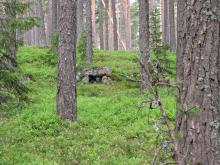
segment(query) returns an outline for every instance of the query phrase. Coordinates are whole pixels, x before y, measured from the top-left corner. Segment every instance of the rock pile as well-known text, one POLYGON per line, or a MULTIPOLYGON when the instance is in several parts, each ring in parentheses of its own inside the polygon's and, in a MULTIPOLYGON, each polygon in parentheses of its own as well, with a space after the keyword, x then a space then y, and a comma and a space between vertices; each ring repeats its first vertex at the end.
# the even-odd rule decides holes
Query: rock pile
POLYGON ((108 68, 104 67, 102 68, 87 68, 83 69, 84 78, 82 80, 83 82, 88 83, 101 83, 108 84, 112 82, 111 78, 110 78, 112 74, 112 70, 108 68))

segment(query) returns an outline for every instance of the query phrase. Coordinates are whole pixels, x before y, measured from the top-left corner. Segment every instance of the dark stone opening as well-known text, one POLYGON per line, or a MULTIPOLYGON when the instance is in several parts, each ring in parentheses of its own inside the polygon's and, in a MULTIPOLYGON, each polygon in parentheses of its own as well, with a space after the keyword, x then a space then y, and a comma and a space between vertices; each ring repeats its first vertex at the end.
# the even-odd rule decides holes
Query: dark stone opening
POLYGON ((90 83, 99 82, 101 83, 102 81, 102 76, 99 76, 89 75, 89 81, 90 83))

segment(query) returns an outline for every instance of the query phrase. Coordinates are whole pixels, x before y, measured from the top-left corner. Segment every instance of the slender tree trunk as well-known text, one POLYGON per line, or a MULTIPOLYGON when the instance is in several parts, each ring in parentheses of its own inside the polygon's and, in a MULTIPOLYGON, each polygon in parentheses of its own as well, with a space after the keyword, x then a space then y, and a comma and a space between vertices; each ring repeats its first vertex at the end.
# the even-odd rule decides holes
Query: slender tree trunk
POLYGON ((99 30, 100 44, 100 49, 103 49, 101 50, 105 49, 104 42, 104 34, 103 36, 104 32, 104 27, 103 29, 104 25, 104 7, 102 1, 103 0, 99 0, 99 8, 100 6, 99 13, 99 30))
MULTIPOLYGON (((160 0, 160 11, 161 25, 161 31, 163 35, 164 33, 164 0, 160 0)), ((163 36, 162 35, 162 37, 163 37, 163 36)))
POLYGON ((51 46, 52 42, 53 28, 52 22, 53 18, 53 13, 52 15, 53 11, 53 1, 57 1, 55 0, 48 0, 48 7, 47 22, 47 44, 48 42, 51 46))
POLYGON ((195 1, 189 4, 187 0, 178 1, 178 33, 177 66, 177 75, 180 82, 180 95, 178 101, 177 112, 176 131, 179 136, 178 141, 179 154, 181 157, 182 162, 179 162, 180 165, 184 165, 188 164, 193 165, 218 165, 220 162, 220 147, 219 143, 220 139, 220 93, 220 51, 220 35, 219 19, 216 14, 220 9, 220 4, 218 0, 208 1, 195 1), (208 14, 212 12, 212 16, 208 14))
POLYGON ((113 36, 114 38, 113 31, 113 17, 112 8, 112 4, 111 0, 109 0, 109 15, 108 13, 109 18, 108 23, 109 21, 108 25, 109 23, 109 29, 108 27, 109 35, 109 50, 113 50, 114 49, 113 42, 113 36))
MULTIPOLYGON (((35 38, 36 34, 35 36, 35 31, 33 27, 30 31, 31 39, 30 43, 31 41, 31 45, 34 45, 35 43, 36 38, 35 40, 35 38)), ((29 11, 30 17, 34 17, 35 14, 34 7, 33 5, 32 10, 29 11)))
MULTIPOLYGON (((27 45, 31 45, 31 30, 28 30, 25 34, 25 44, 27 45)), ((26 16, 29 17, 31 16, 29 11, 28 13, 27 11, 26 16)))
POLYGON ((116 0, 112 0, 112 6, 113 20, 113 30, 114 42, 113 40, 114 46, 114 50, 118 50, 118 32, 117 23, 116 8, 116 0))
POLYGON ((84 0, 78 0, 77 3, 77 37, 78 39, 81 35, 81 34, 84 30, 84 20, 83 22, 84 18, 83 15, 84 11, 83 13, 84 7, 83 8, 84 0))
POLYGON ((109 14, 108 16, 109 8, 109 0, 105 0, 105 49, 108 50, 109 50, 109 14))
POLYGON ((127 26, 126 31, 126 44, 127 50, 131 50, 132 45, 131 40, 131 17, 130 4, 130 0, 126 0, 126 28, 127 26))
POLYGON ((125 30, 129 27, 126 26, 127 13, 126 15, 127 11, 126 13, 126 0, 122 0, 122 2, 121 0, 119 6, 120 10, 119 8, 120 12, 119 25, 119 30, 121 41, 120 43, 119 41, 119 48, 122 50, 126 50, 127 48, 126 39, 127 35, 126 34, 127 30, 125 30))
POLYGON ((58 12, 57 14, 58 8, 58 0, 52 0, 52 19, 51 17, 52 21, 52 35, 54 35, 54 34, 58 29, 57 30, 58 26, 57 28, 58 20, 58 14, 57 16, 58 12))
POLYGON ((99 47, 97 45, 96 30, 96 0, 92 0, 92 27, 93 33, 92 31, 93 36, 92 34, 93 40, 93 44, 95 48, 99 47))
POLYGON ((37 11, 38 9, 40 20, 41 18, 41 23, 39 29, 39 45, 37 45, 41 48, 46 46, 47 45, 46 36, 45 26, 44 19, 44 12, 42 2, 42 0, 39 0, 35 3, 37 3, 37 11))
POLYGON ((92 44, 93 46, 92 41, 92 15, 91 0, 87 0, 86 5, 86 55, 85 57, 87 62, 92 62, 92 57, 93 55, 92 44))
POLYGON ((169 44, 169 20, 168 5, 168 1, 170 0, 162 0, 164 1, 163 16, 163 28, 162 26, 163 30, 163 42, 169 44))
MULTIPOLYGON (((140 57, 141 63, 146 66, 148 65, 149 57, 149 34, 150 36, 149 27, 149 4, 148 0, 139 0, 139 37, 140 57)), ((145 71, 144 67, 141 64, 141 82, 140 87, 141 91, 144 91, 147 87, 148 76, 146 72, 145 71)))
POLYGON ((150 12, 154 10, 156 7, 156 2, 157 4, 156 0, 149 0, 149 10, 150 12))
POLYGON ((175 19, 174 4, 174 0, 169 0, 169 19, 170 31, 169 29, 170 35, 169 33, 170 37, 170 42, 171 50, 175 52, 176 50, 176 32, 175 23, 175 19))
MULTIPOLYGON (((38 30, 40 30, 36 27, 33 28, 34 32, 35 38, 34 44, 37 45, 39 45, 39 35, 37 34, 39 34, 38 30)), ((38 17, 38 10, 37 12, 38 8, 37 10, 37 5, 35 1, 34 0, 33 6, 34 16, 37 17, 38 17)))
POLYGON ((57 111, 59 115, 60 116, 65 119, 74 120, 78 119, 77 118, 77 113, 76 115, 77 110, 76 101, 76 21, 77 23, 76 16, 76 12, 77 0, 62 0, 62 3, 60 3, 60 9, 59 32, 59 48, 58 53, 58 71, 57 98, 57 111))

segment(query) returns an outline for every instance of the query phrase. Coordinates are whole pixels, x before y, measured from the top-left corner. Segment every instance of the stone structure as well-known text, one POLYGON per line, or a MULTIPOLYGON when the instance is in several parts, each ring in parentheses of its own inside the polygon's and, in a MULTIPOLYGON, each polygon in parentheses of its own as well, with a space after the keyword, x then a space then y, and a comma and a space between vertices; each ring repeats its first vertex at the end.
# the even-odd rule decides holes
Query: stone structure
POLYGON ((86 68, 83 70, 84 78, 82 80, 83 82, 88 83, 92 83, 96 82, 97 83, 101 83, 108 84, 112 82, 111 78, 110 78, 112 74, 112 70, 108 68, 104 67, 102 68, 86 68))

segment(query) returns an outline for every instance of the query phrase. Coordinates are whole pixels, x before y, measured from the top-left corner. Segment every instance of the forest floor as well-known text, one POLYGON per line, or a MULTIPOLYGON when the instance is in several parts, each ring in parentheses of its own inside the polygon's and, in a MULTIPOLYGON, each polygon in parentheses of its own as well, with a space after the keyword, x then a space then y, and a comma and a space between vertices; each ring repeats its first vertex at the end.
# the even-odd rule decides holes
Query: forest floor
MULTIPOLYGON (((90 84, 78 83, 78 122, 62 121, 56 114, 56 57, 47 49, 39 49, 35 47, 24 47, 19 49, 18 59, 23 75, 27 76, 26 83, 30 90, 29 95, 30 102, 21 109, 16 108, 4 113, 0 118, 0 165, 7 165, 11 164, 22 165, 31 164, 36 165, 58 165, 62 164, 71 165, 138 165, 149 164, 153 157, 153 149, 157 134, 154 128, 154 122, 161 117, 159 110, 150 110, 147 108, 140 108, 141 103, 151 97, 149 94, 140 94, 137 82, 126 81, 125 75, 132 77, 138 77, 138 62, 134 52, 118 51, 101 51, 95 50, 94 61, 93 66, 104 66, 113 69, 113 83, 108 85, 100 84, 90 84), (4 115, 9 113, 11 115, 4 115)), ((170 120, 173 121, 175 117, 175 92, 169 89, 163 88, 160 91, 162 100, 165 105, 170 120)), ((82 65, 87 65, 80 62, 78 62, 82 65)))

